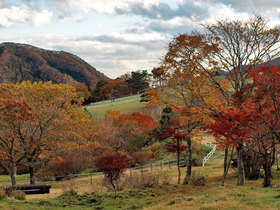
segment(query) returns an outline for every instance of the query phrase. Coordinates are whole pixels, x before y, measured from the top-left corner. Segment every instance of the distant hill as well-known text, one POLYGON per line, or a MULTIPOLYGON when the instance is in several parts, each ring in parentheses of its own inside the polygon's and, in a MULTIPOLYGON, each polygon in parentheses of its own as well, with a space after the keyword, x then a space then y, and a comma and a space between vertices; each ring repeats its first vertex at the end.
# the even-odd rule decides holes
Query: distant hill
POLYGON ((79 57, 63 51, 55 51, 38 48, 27 44, 9 43, 2 43, 0 46, 0 83, 7 82, 14 82, 12 83, 21 82, 26 80, 37 81, 52 81, 55 83, 64 83, 68 81, 75 81, 83 83, 89 86, 96 84, 98 81, 109 78, 97 70, 79 57))

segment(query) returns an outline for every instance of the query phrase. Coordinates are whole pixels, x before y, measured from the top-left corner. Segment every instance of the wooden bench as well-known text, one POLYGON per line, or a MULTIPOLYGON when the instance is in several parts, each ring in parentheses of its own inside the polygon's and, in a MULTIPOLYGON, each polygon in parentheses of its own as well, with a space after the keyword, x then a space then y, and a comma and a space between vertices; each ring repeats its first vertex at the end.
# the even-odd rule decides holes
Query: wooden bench
POLYGON ((15 186, 5 187, 5 191, 7 195, 11 193, 14 190, 18 190, 23 191, 27 194, 43 194, 50 193, 50 191, 51 185, 17 185, 15 186))

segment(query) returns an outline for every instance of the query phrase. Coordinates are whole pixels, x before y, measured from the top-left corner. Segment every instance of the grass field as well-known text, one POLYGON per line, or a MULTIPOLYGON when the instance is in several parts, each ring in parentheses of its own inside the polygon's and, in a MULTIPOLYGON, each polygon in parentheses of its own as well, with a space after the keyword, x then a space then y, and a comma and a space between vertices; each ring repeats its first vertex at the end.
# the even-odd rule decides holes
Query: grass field
POLYGON ((115 100, 115 105, 113 106, 110 100, 100 102, 90 105, 86 106, 87 110, 91 112, 96 119, 103 119, 105 115, 108 110, 119 110, 120 112, 129 114, 134 112, 145 106, 146 103, 142 102, 140 102, 140 95, 133 95, 128 97, 120 98, 115 100))
MULTIPOLYGON (((112 192, 96 193, 96 189, 83 187, 78 189, 79 195, 63 195, 56 189, 49 195, 33 195, 27 196, 27 201, 20 201, 11 198, 0 200, 0 209, 147 209, 151 210, 172 209, 259 209, 280 209, 280 193, 279 189, 280 173, 279 171, 274 170, 273 186, 269 188, 262 188, 262 178, 256 181, 246 181, 246 186, 240 187, 236 186, 237 179, 235 170, 231 169, 228 179, 225 186, 221 186, 220 181, 221 181, 223 168, 222 169, 223 160, 222 153, 218 152, 205 167, 194 167, 192 171, 201 173, 209 177, 206 186, 176 185, 177 171, 175 166, 168 170, 168 173, 172 178, 170 185, 162 185, 151 188, 127 189, 119 192, 119 197, 114 200, 112 192)), ((162 173, 159 169, 153 173, 162 173)), ((184 178, 185 168, 182 168, 184 178)))

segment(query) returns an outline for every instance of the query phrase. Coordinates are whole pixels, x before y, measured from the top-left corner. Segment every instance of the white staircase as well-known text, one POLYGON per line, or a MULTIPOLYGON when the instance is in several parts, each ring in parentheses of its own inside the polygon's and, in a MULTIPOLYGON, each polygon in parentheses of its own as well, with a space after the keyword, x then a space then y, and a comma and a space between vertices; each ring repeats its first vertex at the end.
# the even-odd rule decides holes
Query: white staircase
POLYGON ((208 146, 213 147, 211 151, 203 158, 203 161, 202 166, 204 167, 205 164, 211 157, 215 152, 216 150, 216 145, 211 143, 205 142, 203 143, 206 145, 210 145, 208 146))

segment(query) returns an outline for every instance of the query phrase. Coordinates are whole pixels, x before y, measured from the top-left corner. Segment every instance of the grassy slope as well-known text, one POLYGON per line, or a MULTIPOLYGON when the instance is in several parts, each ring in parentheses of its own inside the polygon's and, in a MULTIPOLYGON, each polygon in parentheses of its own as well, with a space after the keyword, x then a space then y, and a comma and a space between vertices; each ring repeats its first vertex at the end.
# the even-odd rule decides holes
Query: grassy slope
POLYGON ((115 100, 115 104, 113 107, 110 100, 102 102, 99 102, 95 104, 87 106, 88 111, 89 111, 93 114, 96 119, 102 119, 105 117, 104 116, 108 110, 118 110, 123 113, 132 113, 136 111, 145 106, 146 103, 140 102, 140 95, 132 95, 132 96, 121 98, 115 100))
MULTIPOLYGON (((257 208, 280 209, 280 197, 279 186, 275 185, 270 188, 262 188, 262 178, 257 181, 247 181, 246 186, 237 188, 236 183, 237 179, 234 170, 231 171, 229 178, 223 188, 220 184, 222 174, 222 167, 223 159, 221 155, 217 155, 213 157, 206 167, 193 167, 194 171, 199 171, 204 174, 207 174, 209 180, 206 186, 198 187, 187 185, 175 185, 177 173, 174 166, 169 173, 173 176, 172 184, 153 188, 137 189, 124 190, 119 193, 119 198, 113 199, 113 193, 91 194, 86 194, 77 196, 61 196, 57 198, 39 199, 24 201, 19 201, 12 199, 7 199, 0 201, 0 208, 3 209, 141 209, 143 208, 155 210, 162 209, 248 209, 257 208)), ((280 172, 274 171, 274 183, 279 183, 280 179, 280 172)), ((183 172, 186 170, 183 167, 183 172)))

